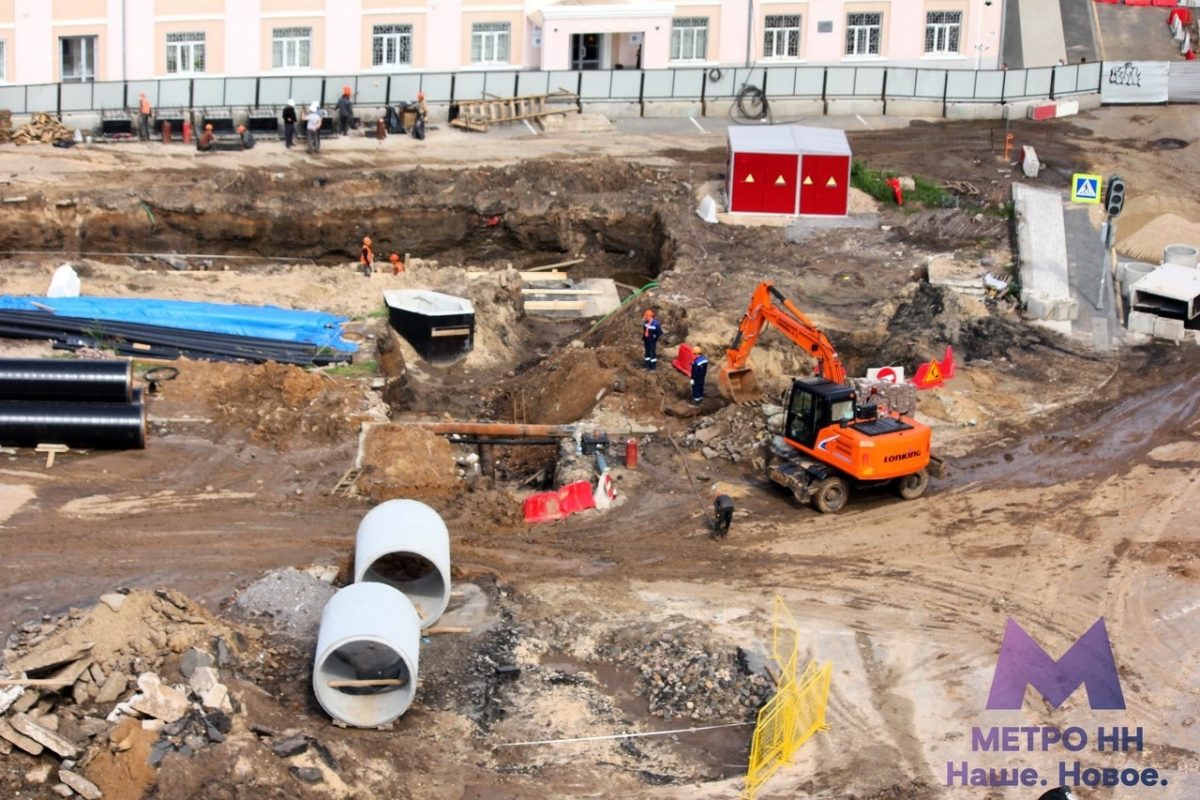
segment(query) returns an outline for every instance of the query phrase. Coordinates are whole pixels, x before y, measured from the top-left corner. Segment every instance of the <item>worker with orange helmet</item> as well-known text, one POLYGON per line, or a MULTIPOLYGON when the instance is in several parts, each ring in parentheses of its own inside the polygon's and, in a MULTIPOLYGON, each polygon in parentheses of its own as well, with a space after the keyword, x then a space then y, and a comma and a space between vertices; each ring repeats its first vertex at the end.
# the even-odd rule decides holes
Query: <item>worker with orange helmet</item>
POLYGON ((255 140, 252 134, 245 125, 239 125, 237 129, 240 144, 242 150, 252 149, 255 144, 255 140))
POLYGON ((700 405, 704 400, 705 382, 709 362, 701 347, 696 345, 692 350, 693 358, 690 370, 691 402, 696 405, 700 405))
POLYGON ((138 117, 138 133, 139 139, 148 141, 150 137, 149 130, 149 122, 152 112, 152 106, 145 93, 141 92, 138 96, 139 100, 138 117))
POLYGON ((346 136, 352 123, 353 116, 352 99, 351 101, 352 91, 350 86, 344 86, 342 95, 337 102, 336 107, 336 111, 339 124, 339 128, 341 136, 346 136))
POLYGON ((412 137, 422 141, 425 137, 426 122, 428 111, 424 92, 418 92, 417 97, 417 104, 416 115, 412 129, 412 137))
POLYGON ((405 271, 404 265, 400 256, 397 252, 392 252, 389 256, 389 261, 392 267, 393 275, 399 275, 405 271))
POLYGON ((657 344, 663 333, 662 324, 656 319, 653 309, 646 309, 643 314, 642 337, 644 352, 643 368, 647 370, 657 370, 657 344))
POLYGON ((372 241, 370 237, 364 237, 362 241, 362 246, 360 259, 360 263, 364 276, 369 277, 373 274, 373 258, 372 241))
POLYGON ((212 123, 207 123, 204 127, 202 134, 197 138, 197 150, 203 152, 207 152, 211 150, 215 141, 215 136, 212 123))

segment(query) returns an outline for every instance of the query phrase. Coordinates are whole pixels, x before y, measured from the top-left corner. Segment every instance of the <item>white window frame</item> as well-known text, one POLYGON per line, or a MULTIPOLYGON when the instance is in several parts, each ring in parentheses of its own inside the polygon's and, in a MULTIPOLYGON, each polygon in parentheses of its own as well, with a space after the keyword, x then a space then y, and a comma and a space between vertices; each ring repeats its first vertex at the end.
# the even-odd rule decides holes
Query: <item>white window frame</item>
POLYGON ((377 68, 384 67, 412 67, 413 25, 405 23, 373 25, 372 46, 372 66, 377 68))
POLYGON ((173 75, 202 74, 207 71, 206 48, 206 34, 202 32, 171 32, 166 34, 166 59, 165 68, 166 74, 173 75), (173 55, 176 69, 171 68, 173 55), (199 65, 197 69, 197 54, 199 58, 199 65))
POLYGON ((672 19, 671 48, 671 62, 706 62, 708 55, 708 43, 709 17, 677 17, 672 19))
POLYGON ((307 68, 311 67, 313 47, 312 28, 304 26, 291 26, 280 28, 272 28, 272 69, 288 69, 307 68), (278 54, 276 49, 279 45, 278 54))
POLYGON ((511 22, 478 22, 472 24, 471 37, 471 65, 506 65, 510 63, 511 43, 511 22))
POLYGON ((852 12, 847 14, 845 55, 851 57, 868 57, 881 55, 883 30, 883 12, 852 12), (874 37, 874 42, 872 46, 872 33, 874 37))
POLYGON ((961 51, 962 11, 928 11, 926 15, 925 40, 924 53, 931 55, 959 55, 961 51))
POLYGON ((60 78, 64 83, 80 83, 93 82, 97 79, 98 61, 96 54, 96 48, 98 41, 98 35, 81 35, 77 36, 65 36, 59 37, 58 51, 60 78), (81 41, 81 55, 90 56, 90 58, 81 58, 81 72, 70 76, 66 74, 62 56, 62 47, 65 42, 75 40, 81 41), (90 60, 90 71, 87 65, 90 60))
POLYGON ((764 40, 763 57, 769 59, 792 60, 800 58, 800 52, 802 21, 802 15, 798 14, 765 15, 764 26, 764 40))

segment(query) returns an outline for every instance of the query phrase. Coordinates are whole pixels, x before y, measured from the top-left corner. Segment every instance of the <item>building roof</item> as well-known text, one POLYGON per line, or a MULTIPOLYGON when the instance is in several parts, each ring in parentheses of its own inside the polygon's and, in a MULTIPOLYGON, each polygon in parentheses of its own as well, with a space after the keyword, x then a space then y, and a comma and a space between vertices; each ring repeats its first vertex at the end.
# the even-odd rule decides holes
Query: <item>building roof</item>
POLYGON ((850 156, 851 152, 844 130, 796 125, 732 125, 728 129, 730 147, 734 152, 801 153, 850 156))

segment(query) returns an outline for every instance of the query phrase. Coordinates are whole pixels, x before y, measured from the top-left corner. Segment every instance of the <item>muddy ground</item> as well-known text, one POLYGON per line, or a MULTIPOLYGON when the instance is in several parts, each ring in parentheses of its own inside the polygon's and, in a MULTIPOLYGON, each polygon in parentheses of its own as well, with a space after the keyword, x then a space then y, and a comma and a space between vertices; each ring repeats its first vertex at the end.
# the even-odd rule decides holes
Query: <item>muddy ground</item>
MULTIPOLYGON (((922 282, 927 258, 944 252, 1001 269, 1013 259, 1004 205, 1014 172, 1002 159, 1003 123, 911 124, 908 128, 854 132, 851 146, 868 165, 975 187, 951 209, 878 209, 865 226, 817 232, 794 244, 782 227, 707 226, 692 213, 698 189, 722 178, 724 148, 712 135, 556 136, 503 140, 437 131, 415 170, 373 144, 336 143, 318 161, 262 146, 243 162, 225 156, 201 162, 187 152, 0 150, 6 194, 26 197, 0 214, 0 249, 249 256, 189 259, 72 257, 87 292, 318 307, 351 316, 350 333, 363 347, 356 369, 325 370, 191 363, 150 403, 151 437, 145 452, 66 454, 50 470, 28 450, 0 459, 0 615, 10 632, 28 620, 88 605, 115 587, 174 588, 221 616, 228 597, 267 570, 325 562, 345 568, 367 499, 330 494, 355 457, 359 422, 441 417, 647 427, 639 471, 616 470, 623 506, 540 527, 521 523, 519 484, 553 461, 553 451, 501 449, 496 479, 429 481, 410 494, 442 511, 451 529, 455 581, 476 585, 488 608, 470 634, 430 637, 415 706, 389 732, 333 729, 307 687, 313 642, 281 640, 266 627, 261 666, 233 669, 241 709, 231 742, 139 772, 130 797, 693 798, 736 796, 749 752, 749 726, 652 738, 509 747, 513 743, 750 721, 760 698, 747 671, 769 648, 773 599, 782 596, 800 626, 802 656, 834 664, 827 725, 760 796, 832 798, 1036 798, 1035 789, 946 787, 948 762, 1057 771, 1059 762, 1157 768, 1170 782, 1159 789, 1080 790, 1080 797, 1194 797, 1200 789, 1196 703, 1196 477, 1200 462, 1200 377, 1195 348, 1144 346, 1104 356, 1028 325, 1014 308, 951 295, 922 282), (836 516, 820 516, 763 481, 755 462, 758 411, 710 396, 699 410, 687 408, 682 374, 640 371, 636 308, 601 325, 521 315, 507 270, 585 257, 572 273, 638 285, 653 278, 669 355, 682 340, 719 350, 729 339, 755 283, 769 277, 830 334, 854 375, 884 363, 911 367, 955 345, 960 372, 945 388, 922 394, 919 409, 952 473, 913 503, 868 491, 836 516), (1005 620, 1013 618, 1057 656, 1100 616, 1107 621, 1128 707, 1124 713, 1091 711, 1081 691, 1055 710, 1031 693, 1022 713, 984 710, 1005 620), (380 289, 418 286, 466 292, 480 309, 480 346, 463 363, 433 368, 390 339, 380 313, 380 289), (1143 752, 971 752, 973 725, 1141 726, 1143 752), (302 784, 247 726, 304 730, 337 756, 319 785, 302 784), (691 687, 674 702, 651 688, 657 667, 694 664, 701 652, 730 673, 729 685, 691 687), (346 261, 367 233, 382 253, 394 249, 423 259, 402 276, 360 277, 346 261), (738 508, 729 538, 711 541, 702 517, 717 492, 733 496, 738 508), (515 680, 494 667, 520 666, 515 680)), ((1048 124, 1012 123, 1018 142, 1037 146, 1044 185, 1066 187, 1071 171, 1121 171, 1130 183, 1130 212, 1141 196, 1186 210, 1189 190, 1177 180, 1200 165, 1188 133, 1195 113, 1176 107, 1149 111, 1108 110, 1048 124), (1162 152, 1144 144, 1172 135, 1190 146, 1162 152)), ((770 393, 809 367, 795 348, 768 334, 751 359, 770 393)), ((0 266, 5 293, 40 293, 62 257, 14 252, 0 266)), ((10 796, 53 797, 24 780, 34 758, 0 756, 0 784, 10 796)), ((40 344, 6 341, 5 354, 48 354, 40 344)))

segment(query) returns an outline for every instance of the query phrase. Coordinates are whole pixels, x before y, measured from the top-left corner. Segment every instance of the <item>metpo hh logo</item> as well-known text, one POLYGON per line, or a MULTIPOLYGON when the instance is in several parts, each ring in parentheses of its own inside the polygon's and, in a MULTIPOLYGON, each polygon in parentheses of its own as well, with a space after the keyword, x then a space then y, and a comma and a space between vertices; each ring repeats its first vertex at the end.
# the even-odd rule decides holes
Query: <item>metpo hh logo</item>
POLYGON ((1021 708, 1027 684, 1033 686, 1053 708, 1058 708, 1082 684, 1086 689, 1090 707, 1095 710, 1122 710, 1126 708, 1110 641, 1104 619, 1100 619, 1067 650, 1060 659, 1055 660, 1013 619, 1009 617, 1000 651, 986 707, 990 710, 1013 710, 1021 708))

